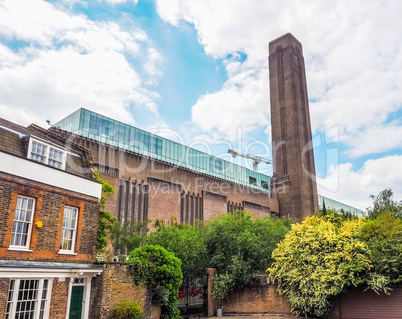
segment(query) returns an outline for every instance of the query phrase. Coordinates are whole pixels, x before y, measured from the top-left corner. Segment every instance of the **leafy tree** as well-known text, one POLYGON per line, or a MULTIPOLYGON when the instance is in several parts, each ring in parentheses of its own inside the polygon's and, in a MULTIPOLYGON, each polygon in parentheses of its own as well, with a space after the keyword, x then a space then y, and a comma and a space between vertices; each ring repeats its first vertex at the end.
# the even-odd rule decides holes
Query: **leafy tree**
POLYGON ((163 247, 167 250, 173 252, 177 258, 181 260, 183 269, 184 268, 202 269, 207 267, 207 255, 205 241, 202 235, 201 230, 202 225, 196 225, 195 227, 185 224, 178 224, 175 219, 171 219, 167 227, 163 221, 157 221, 156 226, 158 230, 150 234, 145 239, 145 245, 159 245, 163 247))
POLYGON ((325 201, 323 198, 323 203, 322 216, 326 216, 327 215, 327 211, 325 203, 325 201))
POLYGON ((402 201, 397 202, 393 198, 393 192, 390 188, 382 191, 376 196, 374 195, 370 195, 370 199, 373 199, 373 207, 366 208, 366 213, 370 218, 374 218, 378 217, 381 213, 385 212, 389 212, 402 219, 402 201))
POLYGON ((390 279, 392 283, 402 283, 402 221, 393 214, 388 212, 379 215, 376 219, 368 221, 362 228, 362 238, 367 244, 371 252, 371 256, 370 257, 373 263, 374 270, 377 274, 381 274, 386 276, 390 279))
POLYGON ((225 274, 216 275, 213 280, 212 299, 217 301, 218 305, 218 308, 222 308, 222 302, 227 296, 230 292, 234 284, 233 283, 233 279, 227 273, 225 274))
POLYGON ((218 216, 206 224, 205 237, 209 262, 210 267, 216 268, 219 274, 217 279, 225 282, 228 286, 227 293, 235 288, 241 288, 250 284, 255 277, 256 274, 263 273, 272 261, 271 255, 276 246, 284 237, 290 228, 290 222, 278 219, 265 218, 263 219, 253 219, 251 213, 237 211, 232 214, 227 214, 218 216), (229 276, 231 280, 227 280, 221 276, 229 276))
POLYGON ((151 300, 160 302, 161 308, 161 318, 171 319, 178 318, 180 312, 176 306, 177 299, 179 288, 182 282, 181 261, 171 252, 158 245, 147 245, 136 249, 130 253, 129 260, 131 264, 131 273, 134 275, 136 284, 143 283, 146 287, 147 297, 148 301, 144 310, 147 317, 150 315, 149 305, 151 300))
POLYGON ((286 295, 292 311, 297 314, 302 313, 309 315, 321 317, 330 311, 331 307, 330 299, 352 285, 367 284, 372 288, 376 290, 384 289, 388 282, 384 276, 368 273, 372 267, 370 259, 370 252, 366 244, 360 240, 360 231, 365 222, 364 217, 357 220, 343 220, 332 215, 321 217, 314 216, 307 218, 300 224, 293 225, 292 229, 271 255, 275 260, 271 267, 267 270, 272 280, 278 282, 278 289, 280 293, 286 295))
POLYGON ((112 226, 110 230, 110 236, 112 240, 113 249, 115 255, 121 254, 126 254, 126 252, 130 252, 137 248, 142 244, 144 236, 148 230, 146 226, 149 221, 142 222, 128 221, 123 225, 117 220, 112 226))

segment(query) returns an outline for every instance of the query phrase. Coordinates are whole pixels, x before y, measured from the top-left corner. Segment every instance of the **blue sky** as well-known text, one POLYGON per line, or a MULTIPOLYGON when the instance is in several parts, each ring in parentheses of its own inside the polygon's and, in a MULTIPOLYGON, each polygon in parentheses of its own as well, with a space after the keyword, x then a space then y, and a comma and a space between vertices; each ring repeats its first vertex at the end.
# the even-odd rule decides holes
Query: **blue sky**
MULTIPOLYGON (((47 118, 54 123, 82 106, 91 110, 229 159, 227 147, 269 158, 271 148, 267 51, 268 42, 289 31, 302 42, 305 58, 318 179, 319 193, 362 209, 370 205, 369 196, 391 186, 397 199, 402 199, 402 122, 402 32, 402 5, 398 0, 346 1, 283 1, 191 0, 100 0, 92 1, 70 0, 45 1, 41 0, 0 0, 0 116, 23 125, 33 122, 45 127, 47 118)), ((260 165, 260 172, 272 174, 272 166, 260 165)), ((251 167, 251 163, 237 159, 238 163, 251 167)))

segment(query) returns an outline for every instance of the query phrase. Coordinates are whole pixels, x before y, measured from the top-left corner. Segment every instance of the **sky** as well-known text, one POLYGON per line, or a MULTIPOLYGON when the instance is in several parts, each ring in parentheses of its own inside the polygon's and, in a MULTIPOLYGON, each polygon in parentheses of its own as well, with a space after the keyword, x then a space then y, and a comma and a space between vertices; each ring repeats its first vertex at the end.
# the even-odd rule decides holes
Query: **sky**
MULTIPOLYGON (((268 42, 290 31, 302 44, 306 70, 318 189, 320 194, 363 210, 373 203, 368 196, 392 187, 395 199, 402 200, 402 34, 402 3, 398 0, 345 1, 291 0, 287 1, 271 0, 98 0, 91 1, 73 0, 0 0, 0 116, 22 125, 34 123, 47 128, 46 120, 55 123, 81 107, 175 140, 251 168, 251 162, 242 158, 231 159, 226 149, 232 148, 241 153, 271 158, 271 140, 268 59, 268 42)), ((272 165, 260 164, 259 172, 272 175, 272 165)))

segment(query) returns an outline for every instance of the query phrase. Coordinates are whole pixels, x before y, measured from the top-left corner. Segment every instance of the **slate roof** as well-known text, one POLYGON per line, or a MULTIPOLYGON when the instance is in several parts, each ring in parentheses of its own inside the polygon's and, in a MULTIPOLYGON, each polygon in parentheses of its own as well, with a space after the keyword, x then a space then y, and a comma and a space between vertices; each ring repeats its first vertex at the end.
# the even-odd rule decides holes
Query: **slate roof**
MULTIPOLYGON (((67 140, 55 131, 45 129, 35 124, 32 124, 27 127, 22 126, 4 119, 0 117, 0 151, 8 153, 25 159, 30 160, 27 156, 29 137, 32 136, 40 138, 50 143, 67 150, 66 167, 64 171, 90 179, 95 179, 92 172, 92 158, 89 150, 82 146, 67 140)), ((41 166, 46 164, 37 163, 41 166)))
POLYGON ((60 263, 40 262, 36 262, 16 261, 0 260, 0 268, 38 268, 61 269, 75 269, 86 270, 84 269, 93 270, 102 270, 102 267, 96 266, 92 264, 65 263, 60 263))

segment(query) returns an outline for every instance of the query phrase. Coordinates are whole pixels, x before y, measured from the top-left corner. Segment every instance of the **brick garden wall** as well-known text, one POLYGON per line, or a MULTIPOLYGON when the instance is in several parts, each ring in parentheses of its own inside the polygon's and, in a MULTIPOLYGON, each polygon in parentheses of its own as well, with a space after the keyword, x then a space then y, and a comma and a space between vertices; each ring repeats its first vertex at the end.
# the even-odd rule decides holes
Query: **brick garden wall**
MULTIPOLYGON (((134 281, 134 277, 129 273, 129 264, 123 263, 103 263, 103 274, 92 279, 92 286, 89 317, 96 319, 110 319, 111 317, 112 309, 116 307, 119 302, 126 301, 138 302, 143 309, 144 307, 144 295, 145 291, 143 287, 136 285, 134 281)), ((157 319, 160 317, 160 308, 154 304, 151 311, 153 316, 157 319)))
POLYGON ((277 291, 277 286, 275 285, 268 284, 267 275, 257 276, 255 283, 250 287, 240 291, 234 291, 223 304, 223 313, 246 313, 261 314, 265 313, 278 314, 290 314, 290 308, 285 297, 279 295, 277 291))

